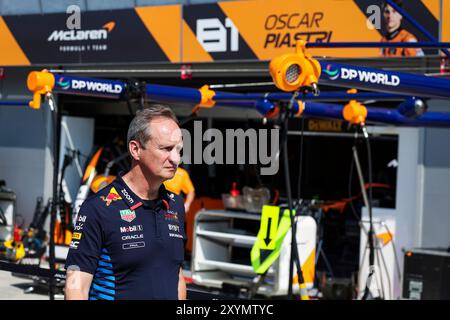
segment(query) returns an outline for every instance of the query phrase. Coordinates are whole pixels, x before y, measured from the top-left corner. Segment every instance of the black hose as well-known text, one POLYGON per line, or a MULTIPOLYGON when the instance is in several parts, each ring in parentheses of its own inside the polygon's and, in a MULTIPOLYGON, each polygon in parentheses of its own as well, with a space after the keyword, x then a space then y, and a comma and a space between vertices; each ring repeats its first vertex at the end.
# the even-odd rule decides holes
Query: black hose
POLYGON ((191 114, 182 120, 180 121, 179 126, 180 128, 187 124, 188 123, 196 118, 197 118, 197 114, 196 112, 192 112, 191 114))
MULTIPOLYGON (((58 182, 59 160, 59 136, 60 122, 58 110, 57 105, 52 95, 49 98, 49 103, 53 105, 54 110, 52 111, 53 129, 53 199, 58 199, 58 182)), ((53 201, 50 214, 50 233, 49 262, 50 272, 54 275, 56 269, 55 264, 55 240, 54 236, 56 213, 57 208, 56 203, 58 201, 53 201)), ((55 286, 54 281, 56 280, 53 278, 49 278, 49 296, 50 300, 54 300, 55 286)))
POLYGON ((126 101, 129 113, 131 116, 134 116, 134 114, 130 100, 131 99, 127 99, 126 101))
POLYGON ((281 119, 283 124, 282 145, 283 153, 284 169, 284 173, 286 186, 286 190, 288 201, 288 206, 291 223, 291 256, 289 266, 289 278, 288 295, 291 299, 293 297, 292 293, 293 265, 295 263, 297 270, 298 284, 299 282, 300 289, 304 283, 304 279, 302 273, 296 238, 296 226, 294 216, 292 215, 293 211, 292 190, 291 192, 290 175, 288 155, 288 145, 287 141, 288 131, 288 122, 293 103, 295 99, 299 92, 295 92, 292 97, 287 110, 283 113, 284 117, 281 119))
POLYGON ((303 153, 304 132, 304 119, 302 116, 301 121, 301 133, 300 146, 299 165, 298 181, 297 190, 297 198, 298 204, 300 203, 301 195, 301 189, 302 173, 303 153))
MULTIPOLYGON (((368 201, 369 225, 368 237, 369 251, 369 279, 373 273, 373 268, 375 261, 375 252, 373 239, 374 231, 373 225, 372 206, 373 197, 372 188, 372 184, 373 180, 372 175, 372 161, 370 140, 365 127, 363 126, 364 135, 366 143, 368 160, 368 181, 369 185, 368 201)), ((366 300, 369 296, 370 290, 369 286, 366 284, 365 290, 363 295, 362 300, 366 300)))

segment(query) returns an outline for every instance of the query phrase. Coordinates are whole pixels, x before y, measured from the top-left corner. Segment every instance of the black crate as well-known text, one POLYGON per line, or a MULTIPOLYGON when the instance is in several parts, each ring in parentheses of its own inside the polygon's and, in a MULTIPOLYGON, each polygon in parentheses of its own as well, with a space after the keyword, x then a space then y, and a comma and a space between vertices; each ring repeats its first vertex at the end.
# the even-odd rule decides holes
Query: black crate
POLYGON ((432 300, 450 300, 450 253, 448 249, 424 249, 412 249, 405 252, 403 282, 403 299, 409 299, 432 300))

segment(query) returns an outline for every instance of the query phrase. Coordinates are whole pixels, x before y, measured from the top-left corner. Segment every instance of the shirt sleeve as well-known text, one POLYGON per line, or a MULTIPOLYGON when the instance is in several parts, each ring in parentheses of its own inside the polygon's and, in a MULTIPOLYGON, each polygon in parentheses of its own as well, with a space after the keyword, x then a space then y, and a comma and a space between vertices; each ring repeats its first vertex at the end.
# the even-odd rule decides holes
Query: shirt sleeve
POLYGON ((99 213, 91 203, 85 202, 80 209, 72 237, 72 240, 65 265, 66 269, 77 270, 89 273, 94 274, 96 270, 102 246, 102 229, 101 227, 99 213))

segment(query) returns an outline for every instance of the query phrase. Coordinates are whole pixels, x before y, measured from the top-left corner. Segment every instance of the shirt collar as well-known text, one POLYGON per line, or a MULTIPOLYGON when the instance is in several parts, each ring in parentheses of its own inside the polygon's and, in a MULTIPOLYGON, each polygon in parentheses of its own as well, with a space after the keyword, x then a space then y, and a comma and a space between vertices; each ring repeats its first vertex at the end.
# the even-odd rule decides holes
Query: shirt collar
POLYGON ((387 32, 386 36, 387 40, 391 40, 395 38, 400 32, 403 29, 400 27, 395 30, 391 32, 387 32))
POLYGON ((132 191, 124 181, 122 177, 125 174, 122 170, 118 175, 115 181, 118 189, 118 191, 125 203, 129 206, 132 211, 147 203, 153 202, 155 207, 161 206, 163 208, 168 210, 169 197, 168 193, 163 183, 158 190, 158 198, 152 201, 144 201, 132 191))

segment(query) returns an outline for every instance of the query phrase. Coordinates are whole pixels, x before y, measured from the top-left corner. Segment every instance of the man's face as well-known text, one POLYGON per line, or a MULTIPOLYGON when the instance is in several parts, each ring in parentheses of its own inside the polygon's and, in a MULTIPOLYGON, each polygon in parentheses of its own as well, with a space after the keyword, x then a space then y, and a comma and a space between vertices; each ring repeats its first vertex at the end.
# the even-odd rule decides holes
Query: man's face
POLYGON ((386 23, 386 27, 388 31, 392 31, 400 27, 402 16, 390 6, 386 5, 383 12, 384 19, 386 23))
POLYGON ((170 179, 174 176, 181 158, 180 153, 183 146, 181 130, 174 120, 162 117, 151 121, 150 139, 146 142, 145 149, 140 149, 140 157, 139 161, 144 173, 166 180, 170 179))

